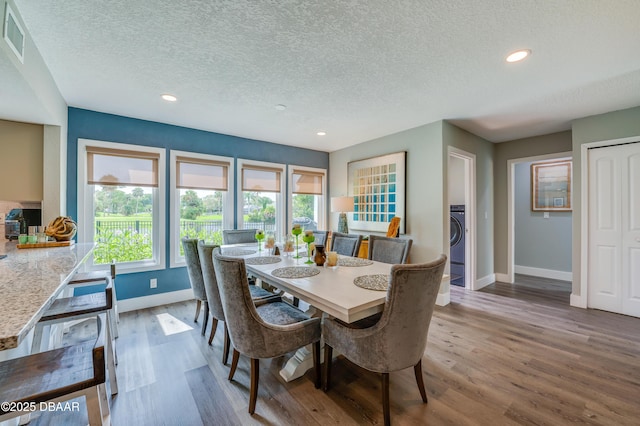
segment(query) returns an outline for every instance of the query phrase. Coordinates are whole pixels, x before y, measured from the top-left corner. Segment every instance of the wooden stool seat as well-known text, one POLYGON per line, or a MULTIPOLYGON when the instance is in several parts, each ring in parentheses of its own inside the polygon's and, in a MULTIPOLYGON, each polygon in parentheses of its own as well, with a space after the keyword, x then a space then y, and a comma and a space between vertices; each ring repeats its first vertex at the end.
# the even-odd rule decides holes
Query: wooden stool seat
MULTIPOLYGON (((102 325, 102 318, 98 318, 98 336, 95 341, 61 348, 0 362, 0 401, 7 402, 35 403, 35 410, 40 409, 40 403, 50 401, 70 400, 82 395, 86 397, 90 425, 109 424, 109 406, 106 399, 105 390, 106 371, 105 366, 105 329, 102 325)), ((5 411, 3 406, 0 410, 0 422, 27 412, 5 411)))

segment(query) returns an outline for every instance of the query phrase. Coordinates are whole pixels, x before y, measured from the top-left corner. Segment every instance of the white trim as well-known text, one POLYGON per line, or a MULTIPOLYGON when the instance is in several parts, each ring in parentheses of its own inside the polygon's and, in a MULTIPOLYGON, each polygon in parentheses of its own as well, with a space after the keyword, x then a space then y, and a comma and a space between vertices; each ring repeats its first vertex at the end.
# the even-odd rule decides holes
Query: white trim
POLYGON ((513 284, 514 282, 513 280, 509 280, 510 278, 508 274, 496 273, 495 274, 495 278, 497 282, 499 282, 513 284))
MULTIPOLYGON (((249 160, 238 158, 236 173, 238 190, 236 191, 237 197, 237 209, 236 213, 237 229, 243 229, 244 220, 243 209, 244 203, 242 185, 242 169, 244 165, 252 166, 250 165, 281 169, 280 189, 280 193, 276 195, 276 201, 275 205, 276 213, 276 228, 278 233, 282 234, 286 234, 286 225, 285 227, 286 213, 285 205, 286 197, 286 164, 249 160)), ((276 234, 276 238, 280 237, 276 234)))
POLYGON ((144 309, 194 299, 193 289, 187 289, 139 297, 127 299, 118 300, 118 310, 120 313, 144 309))
POLYGON ((520 163, 544 160, 560 158, 573 158, 573 151, 557 153, 511 159, 507 160, 507 189, 508 195, 507 206, 508 206, 507 219, 507 278, 504 282, 513 283, 515 279, 514 275, 515 255, 515 193, 515 168, 516 164, 520 163))
POLYGON ((474 290, 479 290, 491 284, 495 283, 496 279, 496 275, 492 273, 475 281, 474 290))
POLYGON ((234 225, 234 182, 235 170, 234 166, 235 162, 233 157, 226 157, 208 154, 175 150, 170 150, 170 180, 169 189, 170 201, 169 208, 170 214, 169 218, 170 236, 170 249, 169 264, 170 268, 183 267, 186 265, 184 257, 179 255, 179 251, 180 233, 179 229, 180 211, 180 204, 177 198, 176 179, 176 160, 177 156, 199 159, 219 161, 229 163, 228 174, 228 187, 223 202, 224 206, 223 217, 223 229, 233 229, 234 225))
POLYGON ((449 304, 450 304, 450 292, 445 292, 447 293, 438 293, 435 304, 438 306, 445 306, 449 304))
MULTIPOLYGON (((326 169, 301 166, 289 164, 287 167, 288 170, 287 175, 287 212, 286 223, 291 224, 293 220, 293 208, 292 179, 293 171, 294 169, 304 171, 319 173, 323 175, 322 182, 323 193, 320 199, 319 207, 318 205, 319 217, 317 223, 317 230, 327 230, 327 195, 328 191, 327 182, 327 171, 326 169)), ((284 232, 285 235, 289 232, 284 232)), ((288 230, 288 225, 286 229, 288 230)))
POLYGON ((514 266, 515 273, 520 274, 539 277, 561 280, 566 281, 572 281, 572 272, 554 270, 539 268, 517 265, 514 266))
POLYGON ((570 305, 584 308, 588 308, 588 282, 589 278, 588 273, 589 217, 589 166, 588 149, 592 148, 609 146, 637 142, 639 141, 640 135, 635 136, 580 144, 581 152, 581 229, 580 235, 581 239, 580 244, 581 248, 580 255, 580 276, 578 286, 580 290, 579 295, 571 293, 570 305))
MULTIPOLYGON (((134 150, 158 154, 158 187, 154 189, 155 194, 153 198, 153 249, 154 259, 149 261, 118 263, 118 269, 120 273, 127 273, 160 270, 165 269, 166 261, 166 166, 166 149, 139 145, 85 139, 79 138, 77 150, 77 204, 78 228, 77 237, 79 243, 93 243, 93 226, 94 213, 93 198, 89 193, 88 185, 86 185, 87 179, 86 149, 87 145, 124 150, 134 150)), ((87 263, 87 269, 103 269, 104 265, 93 265, 92 257, 87 263)))

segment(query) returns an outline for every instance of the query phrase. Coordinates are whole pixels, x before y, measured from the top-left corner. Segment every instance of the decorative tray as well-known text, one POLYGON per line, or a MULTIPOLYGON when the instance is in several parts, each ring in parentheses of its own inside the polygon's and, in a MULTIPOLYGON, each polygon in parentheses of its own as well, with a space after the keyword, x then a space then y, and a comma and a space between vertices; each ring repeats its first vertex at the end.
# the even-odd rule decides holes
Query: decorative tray
POLYGON ((20 249, 43 248, 62 247, 67 246, 71 246, 75 244, 74 239, 69 241, 54 241, 39 243, 33 243, 17 244, 17 248, 20 249))

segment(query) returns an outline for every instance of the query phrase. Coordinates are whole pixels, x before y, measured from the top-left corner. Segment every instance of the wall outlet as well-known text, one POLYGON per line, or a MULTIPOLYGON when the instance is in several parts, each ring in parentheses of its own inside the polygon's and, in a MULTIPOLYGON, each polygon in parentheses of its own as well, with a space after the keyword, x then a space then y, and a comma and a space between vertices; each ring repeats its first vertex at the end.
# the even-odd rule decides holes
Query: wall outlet
POLYGON ((543 217, 545 219, 549 219, 550 215, 549 216, 549 212, 544 212, 543 217))
POLYGON ((157 288, 157 279, 153 278, 155 279, 150 279, 150 288, 157 288))

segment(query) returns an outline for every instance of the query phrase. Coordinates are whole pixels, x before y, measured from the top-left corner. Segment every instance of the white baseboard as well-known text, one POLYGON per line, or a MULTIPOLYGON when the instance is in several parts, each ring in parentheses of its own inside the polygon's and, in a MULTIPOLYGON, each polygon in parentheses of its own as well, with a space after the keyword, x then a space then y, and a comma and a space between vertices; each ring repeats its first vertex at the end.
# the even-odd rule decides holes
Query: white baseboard
POLYGON ((582 308, 586 309, 587 308, 586 297, 583 297, 579 295, 572 293, 570 296, 570 306, 582 308))
POLYGON ((509 274, 495 273, 495 280, 504 283, 508 283, 513 284, 513 281, 509 279, 509 274))
POLYGON ((539 277, 561 280, 566 281, 572 281, 572 272, 561 271, 538 268, 525 266, 515 265, 514 268, 515 273, 539 277))
POLYGON ((476 281, 473 290, 479 290, 495 282, 496 280, 496 274, 492 274, 494 273, 488 275, 477 280, 476 281))
POLYGON ((162 293, 154 295, 140 297, 128 299, 118 300, 118 310, 120 313, 142 309, 174 303, 192 299, 194 299, 194 295, 192 289, 188 289, 162 293))
POLYGON ((445 306, 449 304, 450 302, 450 292, 448 291, 445 293, 438 293, 436 301, 436 305, 439 306, 445 306))

